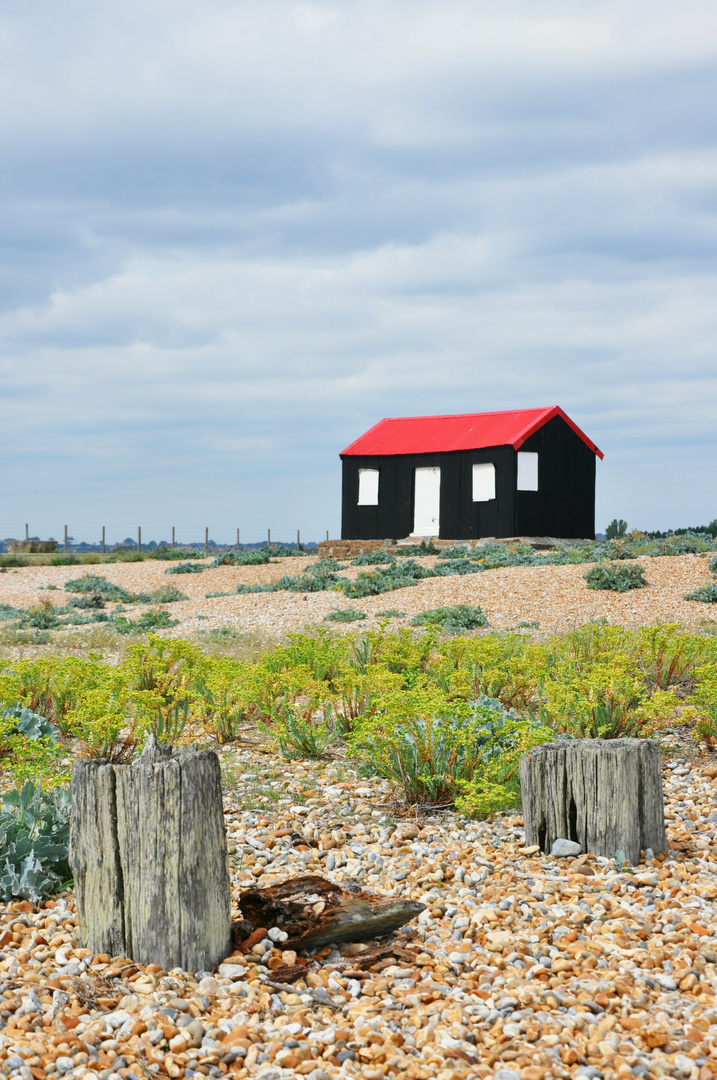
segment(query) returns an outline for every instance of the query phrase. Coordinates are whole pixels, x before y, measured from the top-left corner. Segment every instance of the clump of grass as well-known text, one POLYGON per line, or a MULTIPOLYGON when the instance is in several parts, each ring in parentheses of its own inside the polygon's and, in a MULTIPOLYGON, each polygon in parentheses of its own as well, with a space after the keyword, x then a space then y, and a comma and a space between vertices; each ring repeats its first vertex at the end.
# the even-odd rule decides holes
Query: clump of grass
POLYGON ((608 590, 622 593, 647 586, 644 568, 639 564, 625 565, 621 566, 616 564, 603 562, 596 565, 586 572, 583 576, 588 588, 595 590, 608 590))
POLYGON ((411 621, 412 625, 418 625, 437 626, 446 632, 454 635, 466 633, 489 625, 487 617, 479 606, 467 605, 457 605, 453 606, 442 606, 435 609, 430 609, 415 615, 411 621))
POLYGON ((376 618, 402 618, 406 617, 406 613, 396 609, 389 608, 376 613, 376 618))
POLYGON ((80 565, 80 560, 77 555, 70 553, 58 553, 60 554, 53 555, 50 561, 52 565, 60 566, 69 565, 80 565))
POLYGON ((165 572, 167 574, 187 574, 200 573, 209 568, 202 564, 186 562, 181 562, 168 568, 165 572))
POLYGON ((698 588, 694 592, 685 595, 684 599, 693 601, 697 601, 705 603, 717 603, 717 583, 710 582, 698 588))
POLYGON ((29 560, 19 555, 13 553, 0 555, 0 567, 5 568, 17 568, 24 567, 29 565, 29 560))
POLYGON ((116 553, 117 561, 131 563, 145 561, 148 557, 147 553, 129 549, 119 549, 116 553))
POLYGON ((367 616, 365 613, 357 609, 336 609, 325 616, 324 622, 348 623, 365 620, 367 616))
POLYGON ((28 631, 12 627, 2 634, 2 644, 6 646, 43 645, 48 644, 52 639, 51 633, 47 630, 36 630, 28 631))

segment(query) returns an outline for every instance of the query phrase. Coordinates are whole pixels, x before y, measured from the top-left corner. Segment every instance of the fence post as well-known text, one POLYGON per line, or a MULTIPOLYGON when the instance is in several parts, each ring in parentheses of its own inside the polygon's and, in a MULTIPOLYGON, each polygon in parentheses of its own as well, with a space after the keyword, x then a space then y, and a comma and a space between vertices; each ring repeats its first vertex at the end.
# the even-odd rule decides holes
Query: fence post
POLYGON ((326 540, 328 543, 329 537, 329 530, 326 530, 326 540))
POLYGON ((141 552, 142 550, 141 526, 139 526, 138 529, 138 551, 141 552))
POLYGON ((297 529, 297 540, 296 544, 297 548, 297 553, 300 549, 300 530, 297 529))
POLYGON ((26 538, 25 536, 26 541, 30 540, 29 539, 29 525, 27 522, 25 525, 26 538))
POLYGON ((240 530, 241 529, 237 528, 237 537, 236 546, 238 552, 240 549, 240 530))
POLYGON ((68 549, 68 527, 66 524, 64 527, 64 549, 67 553, 68 549))
POLYGON ((105 531, 105 527, 103 524, 102 529, 102 534, 101 549, 102 553, 106 553, 106 543, 105 539, 106 535, 105 531))
POLYGON ((176 546, 175 543, 175 526, 172 526, 172 540, 171 545, 173 549, 176 546))
POLYGON ((272 530, 268 529, 267 534, 267 542, 268 546, 271 546, 271 531, 272 530))
POLYGON ((208 554, 209 540, 209 531, 208 527, 205 527, 205 546, 204 544, 205 555, 208 554))

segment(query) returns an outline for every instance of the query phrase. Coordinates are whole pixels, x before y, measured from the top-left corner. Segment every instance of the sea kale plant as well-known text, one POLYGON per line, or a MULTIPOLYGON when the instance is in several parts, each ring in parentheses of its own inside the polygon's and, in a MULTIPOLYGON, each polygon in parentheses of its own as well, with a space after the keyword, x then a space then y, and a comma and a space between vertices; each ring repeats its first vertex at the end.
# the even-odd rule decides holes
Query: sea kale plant
POLYGON ((16 898, 36 903, 42 898, 57 892, 67 883, 70 876, 68 860, 70 813, 70 789, 43 790, 41 785, 27 781, 20 790, 12 790, 4 794, 0 811, 0 900, 7 902, 16 898))
POLYGON ((647 587, 644 568, 638 563, 627 565, 620 565, 612 563, 600 562, 585 573, 583 576, 588 588, 596 590, 608 590, 622 593, 634 589, 647 587))

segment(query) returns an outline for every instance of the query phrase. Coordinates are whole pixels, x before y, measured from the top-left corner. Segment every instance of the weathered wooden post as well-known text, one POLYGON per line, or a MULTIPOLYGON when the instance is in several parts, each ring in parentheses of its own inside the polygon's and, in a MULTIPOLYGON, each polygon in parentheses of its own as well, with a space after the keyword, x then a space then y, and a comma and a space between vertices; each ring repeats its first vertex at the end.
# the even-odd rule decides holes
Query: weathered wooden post
POLYGON ((74 877, 82 946, 111 955, 125 955, 139 963, 157 963, 166 969, 178 967, 188 971, 211 970, 231 952, 231 909, 219 759, 213 751, 184 750, 159 746, 151 735, 141 756, 130 765, 112 765, 100 760, 78 760, 73 766, 70 862, 74 877))
POLYGON ((660 750, 654 740, 624 738, 612 740, 560 740, 533 748, 521 761, 520 771, 526 844, 539 845, 542 851, 549 852, 556 839, 564 838, 580 844, 582 851, 611 858, 620 850, 633 865, 639 861, 640 851, 650 849, 656 853, 666 850, 667 841, 665 829, 660 750))

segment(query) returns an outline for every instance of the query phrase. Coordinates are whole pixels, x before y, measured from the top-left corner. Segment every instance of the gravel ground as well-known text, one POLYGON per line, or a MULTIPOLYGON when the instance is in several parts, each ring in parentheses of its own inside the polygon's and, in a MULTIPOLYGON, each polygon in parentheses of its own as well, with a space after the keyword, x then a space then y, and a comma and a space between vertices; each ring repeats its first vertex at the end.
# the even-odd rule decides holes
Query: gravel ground
MULTIPOLYGON (((495 629, 513 628, 519 621, 539 622, 541 634, 564 631, 568 626, 604 616, 611 623, 636 626, 668 621, 694 627, 706 621, 717 622, 716 606, 684 600, 684 596, 709 579, 708 556, 690 555, 677 557, 641 558, 649 586, 623 594, 589 590, 582 579, 588 565, 503 568, 479 574, 425 580, 410 588, 359 600, 349 600, 341 593, 330 592, 305 594, 288 592, 205 598, 206 592, 234 590, 237 584, 272 583, 284 574, 295 575, 317 560, 284 558, 271 565, 212 568, 200 574, 166 575, 168 563, 159 561, 79 567, 31 566, 0 574, 0 602, 24 608, 49 600, 60 606, 69 598, 62 588, 67 580, 94 572, 135 592, 149 591, 171 583, 191 598, 165 606, 180 623, 172 632, 175 636, 192 635, 198 631, 226 627, 275 637, 321 621, 334 609, 356 608, 370 616, 361 626, 376 626, 376 617, 388 609, 397 609, 407 617, 393 622, 407 622, 417 612, 443 605, 480 604, 495 629), (59 591, 46 591, 52 585, 59 591)), ((134 619, 145 607, 132 604, 125 613, 134 619)), ((342 575, 354 578, 361 568, 347 567, 342 575)), ((434 558, 421 560, 431 566, 434 558)), ((76 635, 82 628, 71 629, 76 635)))
POLYGON ((670 851, 626 873, 595 857, 555 860, 524 846, 521 817, 504 815, 489 823, 474 823, 449 813, 437 818, 391 820, 388 787, 359 779, 342 765, 279 765, 252 749, 226 749, 221 753, 229 789, 226 811, 233 890, 307 872, 322 872, 335 881, 358 880, 367 890, 424 901, 428 908, 399 937, 402 953, 361 970, 362 944, 305 955, 306 973, 289 992, 266 986, 273 970, 297 959, 268 936, 248 953, 233 954, 215 973, 169 971, 79 949, 72 894, 48 901, 38 912, 21 902, 0 909, 0 1070, 13 1080, 40 1080, 58 1076, 137 1080, 157 1076, 261 1076, 263 1080, 394 1077, 451 1080, 496 1076, 500 1080, 548 1080, 553 1077, 663 1077, 705 1080, 717 1074, 717 911, 717 816, 714 812, 717 766, 668 761, 664 772, 670 851))

